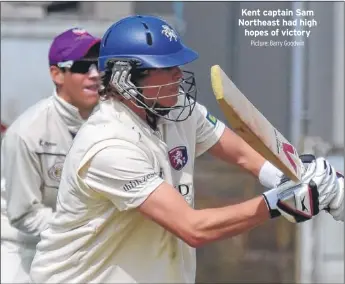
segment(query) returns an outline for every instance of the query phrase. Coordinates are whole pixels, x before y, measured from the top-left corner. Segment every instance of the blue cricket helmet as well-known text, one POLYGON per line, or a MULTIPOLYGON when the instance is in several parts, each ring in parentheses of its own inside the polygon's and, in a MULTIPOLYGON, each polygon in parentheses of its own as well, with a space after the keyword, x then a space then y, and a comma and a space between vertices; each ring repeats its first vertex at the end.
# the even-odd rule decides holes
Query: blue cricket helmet
POLYGON ((115 23, 107 30, 102 39, 100 48, 99 59, 99 67, 100 71, 105 71, 108 61, 112 59, 131 59, 135 61, 137 69, 160 68, 165 68, 184 65, 198 59, 198 54, 194 51, 183 44, 179 36, 169 24, 160 18, 153 16, 136 15, 127 17, 115 23))

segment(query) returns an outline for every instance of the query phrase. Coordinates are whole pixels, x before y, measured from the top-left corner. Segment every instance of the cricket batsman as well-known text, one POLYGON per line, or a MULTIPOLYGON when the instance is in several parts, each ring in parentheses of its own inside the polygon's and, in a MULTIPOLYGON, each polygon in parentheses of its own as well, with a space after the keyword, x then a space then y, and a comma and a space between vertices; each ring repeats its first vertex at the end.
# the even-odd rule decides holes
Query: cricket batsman
POLYGON ((80 129, 66 158, 58 193, 56 212, 46 230, 42 232, 30 273, 32 283, 194 283, 196 270, 196 248, 218 240, 235 236, 282 215, 292 222, 301 222, 311 219, 321 210, 328 209, 335 219, 343 219, 343 179, 325 159, 306 155, 302 157, 307 169, 300 183, 295 183, 284 177, 273 165, 266 161, 237 135, 209 113, 205 107, 197 102, 194 74, 180 68, 197 59, 197 53, 183 44, 175 30, 165 21, 155 16, 128 16, 115 23, 105 32, 100 45, 99 67, 102 77, 101 99, 100 107, 80 129), (195 158, 206 152, 226 161, 240 166, 258 178, 267 191, 253 199, 219 208, 194 209, 194 191, 193 178, 195 158))
POLYGON ((63 163, 76 133, 98 103, 99 99, 98 91, 100 83, 100 76, 97 69, 97 59, 101 39, 91 35, 81 28, 73 28, 62 33, 55 38, 51 45, 49 53, 49 67, 51 77, 56 87, 53 95, 40 101, 20 115, 8 128, 2 140, 1 155, 1 266, 1 283, 29 283, 29 275, 31 263, 42 231, 46 229, 55 209, 57 190, 59 185, 63 163))

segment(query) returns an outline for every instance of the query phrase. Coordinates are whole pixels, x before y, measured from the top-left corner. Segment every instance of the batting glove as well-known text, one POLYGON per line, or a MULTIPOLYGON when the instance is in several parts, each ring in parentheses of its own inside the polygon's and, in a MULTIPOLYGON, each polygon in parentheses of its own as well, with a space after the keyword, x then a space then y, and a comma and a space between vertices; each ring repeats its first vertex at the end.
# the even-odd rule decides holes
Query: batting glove
POLYGON ((306 221, 318 214, 320 210, 328 209, 330 203, 339 192, 339 184, 337 180, 336 172, 332 166, 323 158, 319 158, 315 160, 314 156, 310 155, 305 155, 300 157, 306 166, 306 170, 300 182, 294 182, 285 177, 277 187, 263 193, 267 205, 270 211, 272 218, 282 215, 291 222, 297 223, 306 221))
POLYGON ((340 221, 344 222, 344 177, 341 173, 337 172, 337 179, 339 187, 336 195, 332 200, 329 205, 329 207, 327 210, 333 217, 336 221, 340 221))

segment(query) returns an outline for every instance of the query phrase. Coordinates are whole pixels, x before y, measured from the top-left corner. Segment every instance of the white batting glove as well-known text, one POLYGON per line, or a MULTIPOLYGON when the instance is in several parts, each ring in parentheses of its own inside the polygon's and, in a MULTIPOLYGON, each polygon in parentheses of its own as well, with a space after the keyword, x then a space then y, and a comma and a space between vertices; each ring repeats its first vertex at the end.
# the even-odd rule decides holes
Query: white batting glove
POLYGON ((297 223, 307 221, 319 213, 319 211, 328 208, 330 203, 338 193, 339 189, 339 184, 337 180, 336 172, 332 166, 323 158, 319 158, 315 160, 311 160, 307 165, 305 162, 306 170, 303 176, 301 182, 296 183, 286 178, 284 178, 279 186, 263 193, 272 218, 282 215, 291 222, 297 223))
POLYGON ((337 180, 339 185, 337 194, 336 195, 332 200, 329 205, 329 209, 326 210, 333 216, 333 217, 336 221, 340 221, 344 222, 344 176, 338 172, 337 175, 337 180))

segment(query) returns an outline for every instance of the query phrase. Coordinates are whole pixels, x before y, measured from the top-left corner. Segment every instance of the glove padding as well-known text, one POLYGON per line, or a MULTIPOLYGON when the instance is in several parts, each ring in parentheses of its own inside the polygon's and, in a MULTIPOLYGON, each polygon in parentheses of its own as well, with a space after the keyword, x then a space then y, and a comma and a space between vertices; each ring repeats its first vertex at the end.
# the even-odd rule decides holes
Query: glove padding
POLYGON ((332 199, 336 196, 339 189, 339 184, 337 180, 336 172, 332 166, 323 158, 311 159, 312 155, 306 155, 302 160, 306 166, 306 170, 300 182, 293 182, 285 177, 284 176, 280 185, 273 189, 264 193, 264 196, 272 217, 282 215, 291 222, 303 222, 310 219, 314 216, 318 214, 320 210, 326 209, 329 205, 332 199))
MULTIPOLYGON (((269 211, 271 218, 273 218, 281 216, 280 212, 277 208, 278 197, 277 194, 277 190, 271 189, 273 190, 266 191, 263 195, 265 199, 267 205, 269 209, 269 211)), ((314 155, 310 154, 304 154, 299 156, 306 169, 307 168, 308 168, 310 163, 312 163, 316 159, 314 155)), ((281 174, 279 178, 281 179, 274 185, 273 184, 271 188, 275 188, 281 185, 290 180, 289 178, 282 173, 281 174)))
POLYGON ((332 200, 329 205, 329 209, 328 207, 327 210, 333 217, 336 221, 343 221, 344 223, 344 177, 341 173, 337 172, 337 180, 339 185, 339 189, 336 195, 332 200))

